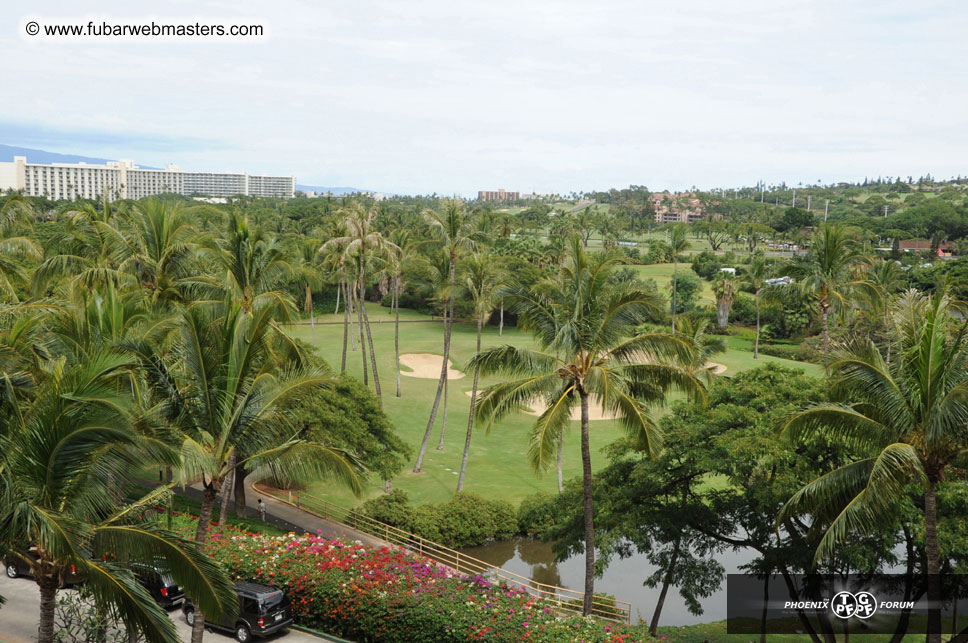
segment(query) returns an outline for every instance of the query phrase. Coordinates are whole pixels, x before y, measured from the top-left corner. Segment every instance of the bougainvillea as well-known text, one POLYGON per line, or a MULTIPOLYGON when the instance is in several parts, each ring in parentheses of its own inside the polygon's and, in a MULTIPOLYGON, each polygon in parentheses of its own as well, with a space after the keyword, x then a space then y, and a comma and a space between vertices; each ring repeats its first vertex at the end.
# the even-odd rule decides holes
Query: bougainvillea
POLYGON ((297 623, 360 642, 376 641, 416 643, 458 642, 478 640, 547 643, 571 642, 600 643, 634 643, 648 640, 644 628, 623 626, 605 621, 562 615, 554 601, 534 597, 523 589, 495 583, 485 577, 458 575, 453 570, 410 551, 386 547, 379 548, 312 535, 265 536, 226 528, 213 530, 208 552, 224 564, 233 577, 269 583, 284 589, 293 603, 297 623))

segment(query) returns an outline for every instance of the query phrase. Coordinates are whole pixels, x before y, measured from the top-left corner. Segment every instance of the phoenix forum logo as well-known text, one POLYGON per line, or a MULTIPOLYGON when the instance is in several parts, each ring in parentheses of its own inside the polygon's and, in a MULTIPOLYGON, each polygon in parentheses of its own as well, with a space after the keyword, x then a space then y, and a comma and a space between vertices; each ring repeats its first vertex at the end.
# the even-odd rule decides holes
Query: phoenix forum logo
POLYGON ((877 611, 877 601, 874 595, 869 592, 864 591, 853 593, 846 591, 841 591, 834 596, 830 603, 830 608, 834 615, 842 619, 847 619, 853 617, 864 619, 870 618, 877 611))

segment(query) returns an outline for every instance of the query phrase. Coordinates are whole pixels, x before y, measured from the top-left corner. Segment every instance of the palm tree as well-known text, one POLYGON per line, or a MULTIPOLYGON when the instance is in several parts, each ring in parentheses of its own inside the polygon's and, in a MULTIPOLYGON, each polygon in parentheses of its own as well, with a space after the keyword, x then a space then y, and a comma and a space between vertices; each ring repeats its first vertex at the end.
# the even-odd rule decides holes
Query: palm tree
POLYGON ((798 280, 800 288, 818 304, 820 310, 823 329, 824 357, 825 365, 829 362, 830 343, 829 328, 829 316, 845 306, 852 289, 855 285, 850 275, 854 268, 867 260, 859 250, 853 238, 843 226, 823 224, 813 237, 811 246, 804 260, 791 264, 791 276, 798 280))
POLYGON ((712 377, 712 372, 709 363, 712 357, 727 350, 727 343, 725 338, 707 333, 710 323, 708 319, 700 319, 694 322, 686 316, 678 321, 679 329, 676 334, 693 347, 695 357, 688 365, 690 372, 705 384, 710 384, 712 377))
POLYGON ((936 493, 950 463, 967 447, 964 429, 968 414, 968 328, 963 307, 952 302, 943 290, 930 298, 913 290, 903 294, 894 309, 893 341, 898 347, 898 358, 889 363, 870 339, 858 339, 836 357, 829 367, 831 396, 838 403, 822 404, 799 412, 788 421, 783 431, 795 441, 813 436, 847 439, 871 455, 821 476, 798 491, 785 506, 778 520, 797 514, 811 513, 816 523, 828 525, 816 551, 815 562, 834 554, 835 547, 854 534, 873 533, 885 518, 895 514, 914 483, 923 489, 924 531, 929 610, 927 640, 931 643, 941 642, 941 594, 936 493))
POLYGON ((685 224, 672 224, 668 241, 673 259, 674 268, 672 284, 672 320, 671 324, 672 332, 676 333, 677 291, 677 268, 680 255, 692 246, 688 238, 688 229, 685 224))
POLYGON ((425 211, 423 216, 437 244, 441 247, 447 258, 448 272, 447 286, 449 290, 445 304, 445 320, 443 358, 440 379, 428 422, 415 465, 414 473, 420 472, 443 392, 447 382, 453 313, 453 291, 456 281, 456 264, 460 253, 474 248, 479 238, 474 229, 475 212, 468 212, 463 201, 458 199, 445 199, 439 211, 425 211))
POLYGON ((159 440, 146 439, 134 429, 136 410, 122 385, 131 360, 116 353, 104 352, 91 355, 81 364, 72 364, 63 356, 49 364, 42 382, 29 400, 6 397, 5 425, 0 433, 0 545, 27 564, 40 589, 39 642, 54 642, 56 592, 71 571, 84 575, 100 609, 116 613, 130 631, 140 631, 148 641, 176 642, 180 640, 170 619, 122 562, 149 562, 164 556, 177 582, 211 614, 234 611, 235 599, 229 580, 219 566, 190 543, 152 523, 136 520, 171 491, 166 487, 156 488, 132 503, 117 507, 112 480, 126 467, 152 462, 177 462, 177 454, 159 440), (110 552, 112 561, 102 557, 110 552))
MULTIPOLYGON (((483 253, 477 253, 466 260, 464 270, 465 276, 462 290, 472 303, 477 327, 476 344, 476 354, 481 352, 482 329, 494 308, 495 294, 502 282, 502 274, 495 266, 493 258, 483 253)), ((463 489, 474 422, 474 414, 479 382, 480 369, 475 366, 466 435, 457 488, 460 493, 463 489)))
POLYGON ((184 209, 176 202, 149 199, 137 203, 132 207, 129 217, 130 231, 126 236, 126 257, 118 268, 135 276, 144 294, 145 300, 152 309, 169 310, 173 304, 184 301, 187 296, 200 294, 199 289, 207 289, 210 293, 215 282, 205 279, 198 274, 194 262, 198 243, 198 233, 195 229, 189 211, 184 209))
POLYGON ((396 397, 401 397, 401 376, 399 354, 399 321, 400 299, 406 285, 404 278, 405 271, 416 259, 417 244, 411 241, 411 233, 407 230, 396 230, 391 237, 392 244, 386 248, 385 270, 389 282, 389 286, 392 297, 391 309, 395 315, 394 330, 394 346, 396 370, 396 397))
POLYGON ((614 413, 631 438, 654 455, 661 449, 662 433, 648 406, 662 402, 667 391, 675 387, 697 397, 704 397, 704 387, 683 365, 695 358, 692 346, 676 336, 656 333, 635 333, 636 327, 659 316, 662 305, 655 291, 641 289, 629 281, 610 286, 607 278, 620 260, 612 254, 588 256, 577 236, 571 241, 571 253, 557 276, 528 289, 517 287, 508 290, 506 297, 511 308, 519 314, 521 326, 531 331, 541 350, 504 345, 479 352, 467 365, 484 375, 501 374, 515 378, 484 389, 477 402, 476 417, 490 428, 497 419, 524 405, 540 402, 548 405, 532 427, 528 458, 535 471, 540 472, 551 466, 559 440, 574 407, 580 406, 585 555, 585 590, 582 614, 591 615, 594 590, 594 535, 591 456, 589 442, 589 404, 592 399, 609 412, 614 413))
POLYGON ((756 330, 754 346, 754 359, 758 359, 758 350, 761 324, 760 321, 760 295, 769 273, 769 268, 765 257, 761 254, 758 254, 752 258, 745 275, 747 281, 754 291, 754 295, 756 312, 756 330))
MULTIPOLYGON (((280 313, 275 300, 263 294, 254 298, 247 313, 240 302, 196 304, 181 311, 179 335, 174 341, 171 365, 157 358, 155 347, 145 342, 130 345, 150 374, 155 387, 166 400, 167 414, 181 435, 179 482, 202 481, 203 497, 195 541, 200 548, 205 545, 215 500, 231 470, 284 481, 333 476, 359 493, 361 486, 353 467, 341 450, 297 438, 297 430, 290 426, 283 405, 293 395, 310 388, 330 386, 331 378, 327 374, 299 369, 298 348, 274 327, 280 313)), ((200 642, 204 628, 204 614, 197 613, 191 641, 200 642)))
POLYGON ((347 257, 346 246, 348 242, 345 233, 345 225, 341 221, 335 228, 333 238, 318 248, 317 254, 323 261, 324 266, 330 267, 337 276, 338 285, 337 310, 339 302, 339 295, 344 293, 343 336, 340 371, 345 373, 348 340, 355 352, 355 342, 351 328, 352 322, 351 298, 347 296, 349 290, 346 279, 346 267, 347 257))
MULTIPOLYGON (((391 245, 376 228, 374 224, 378 211, 376 204, 368 209, 360 201, 354 201, 339 213, 344 217, 347 232, 346 236, 330 240, 322 247, 326 248, 330 244, 343 246, 347 254, 354 255, 357 263, 358 309, 359 322, 365 331, 370 357, 375 389, 381 409, 382 407, 382 394, 371 331, 365 304, 367 257, 367 251, 378 251, 391 245)), ((363 350, 364 368, 364 380, 366 372, 366 349, 362 346, 363 350)))
POLYGON ((38 262, 44 254, 38 243, 27 235, 33 218, 33 210, 29 202, 21 195, 14 195, 7 198, 0 210, 0 293, 14 302, 18 301, 15 284, 29 284, 29 277, 24 262, 38 262))
POLYGON ((714 294, 716 298, 717 314, 717 324, 720 331, 724 331, 728 324, 730 311, 734 300, 739 288, 739 281, 734 277, 728 276, 722 273, 712 284, 714 294))
POLYGON ((226 294, 239 302, 243 311, 251 312, 258 297, 263 294, 276 293, 275 289, 280 282, 296 275, 295 269, 288 260, 288 255, 283 247, 261 227, 252 224, 237 210, 229 215, 225 235, 216 241, 206 240, 206 254, 212 258, 217 268, 224 271, 223 289, 226 294))

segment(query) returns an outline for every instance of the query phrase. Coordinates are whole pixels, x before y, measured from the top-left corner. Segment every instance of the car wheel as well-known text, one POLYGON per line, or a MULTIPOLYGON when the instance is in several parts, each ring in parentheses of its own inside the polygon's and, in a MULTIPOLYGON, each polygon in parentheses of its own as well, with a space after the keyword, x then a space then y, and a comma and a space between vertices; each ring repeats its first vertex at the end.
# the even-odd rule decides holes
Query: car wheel
POLYGON ((195 619, 195 615, 194 610, 189 610, 185 612, 185 617, 186 621, 189 626, 194 626, 195 619))
POLYGON ((241 643, 247 643, 251 637, 250 632, 247 626, 241 624, 239 626, 238 624, 235 634, 235 639, 241 643))
POLYGON ((15 564, 9 562, 5 567, 7 577, 13 579, 17 578, 19 575, 15 564))

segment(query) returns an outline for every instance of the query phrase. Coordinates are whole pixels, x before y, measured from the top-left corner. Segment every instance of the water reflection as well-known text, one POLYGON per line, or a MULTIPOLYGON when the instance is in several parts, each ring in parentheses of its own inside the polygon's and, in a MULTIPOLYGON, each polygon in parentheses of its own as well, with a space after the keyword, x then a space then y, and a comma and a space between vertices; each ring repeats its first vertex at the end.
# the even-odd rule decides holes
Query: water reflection
MULTIPOLYGON (((551 544, 522 538, 460 550, 495 567, 500 567, 540 583, 559 586, 580 591, 584 584, 584 556, 580 554, 559 563, 555 559, 551 544)), ((625 559, 615 559, 601 578, 596 580, 596 591, 613 595, 632 604, 633 622, 651 615, 661 588, 644 587, 642 583, 655 569, 641 553, 625 559)), ((684 625, 725 619, 726 601, 724 580, 721 589, 703 601, 704 612, 700 617, 689 613, 684 602, 674 589, 669 590, 659 625, 684 625)), ((754 553, 748 550, 722 552, 718 557, 728 573, 737 573, 739 566, 752 560, 754 553)))

